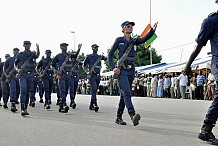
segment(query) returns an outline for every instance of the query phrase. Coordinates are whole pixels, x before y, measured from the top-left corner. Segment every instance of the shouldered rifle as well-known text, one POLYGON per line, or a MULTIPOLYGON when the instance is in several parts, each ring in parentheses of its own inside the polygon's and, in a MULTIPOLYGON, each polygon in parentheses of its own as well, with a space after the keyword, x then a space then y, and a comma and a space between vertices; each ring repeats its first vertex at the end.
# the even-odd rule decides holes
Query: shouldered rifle
POLYGON ((102 54, 95 62, 89 71, 88 75, 87 73, 87 78, 90 79, 93 73, 95 73, 94 69, 95 69, 98 63, 102 60, 104 53, 102 53, 102 54))
POLYGON ((9 83, 12 77, 16 71, 16 69, 14 67, 9 73, 6 79, 6 82, 9 83))
MULTIPOLYGON (((121 69, 122 66, 124 69, 126 68, 124 64, 124 62, 128 56, 128 55, 130 52, 133 46, 134 46, 132 42, 125 51, 125 52, 122 56, 118 61, 117 64, 117 68, 121 69)), ((118 79, 119 75, 120 74, 116 74, 114 73, 113 77, 114 79, 118 79)))
POLYGON ((46 67, 40 77, 42 80, 45 76, 45 75, 47 72, 51 64, 52 60, 52 58, 48 63, 46 67))
POLYGON ((34 52, 32 52, 32 53, 29 57, 24 63, 19 70, 17 76, 17 78, 20 78, 24 71, 26 67, 27 66, 28 66, 30 61, 34 56, 35 55, 37 54, 34 52))
MULTIPOLYGON (((68 54, 65 59, 60 68, 58 71, 59 72, 61 72, 62 73, 64 69, 65 65, 66 66, 69 59, 71 55, 72 54, 68 54)), ((61 74, 58 74, 56 71, 55 78, 53 79, 57 79, 61 77, 61 74)))
POLYGON ((78 62, 80 61, 76 62, 71 70, 71 76, 72 74, 72 73, 78 65, 80 62, 78 62))

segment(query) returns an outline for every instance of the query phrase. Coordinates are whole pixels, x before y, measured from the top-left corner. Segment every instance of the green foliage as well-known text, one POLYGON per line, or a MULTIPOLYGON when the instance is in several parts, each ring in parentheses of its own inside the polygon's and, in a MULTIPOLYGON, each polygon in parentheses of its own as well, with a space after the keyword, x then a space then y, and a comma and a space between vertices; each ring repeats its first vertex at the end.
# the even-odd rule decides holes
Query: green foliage
MULTIPOLYGON (((79 71, 79 79, 85 79, 87 76, 86 72, 83 70, 82 65, 79 65, 79 69, 78 67, 79 71)), ((78 60, 83 62, 85 60, 85 56, 84 53, 80 53, 82 54, 79 54, 77 58, 78 60)))

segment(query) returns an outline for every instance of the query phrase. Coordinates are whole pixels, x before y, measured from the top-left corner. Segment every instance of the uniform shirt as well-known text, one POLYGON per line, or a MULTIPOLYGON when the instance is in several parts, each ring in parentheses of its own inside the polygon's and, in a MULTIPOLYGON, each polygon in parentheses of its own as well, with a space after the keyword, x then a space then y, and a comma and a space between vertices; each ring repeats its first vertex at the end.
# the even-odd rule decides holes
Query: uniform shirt
MULTIPOLYGON (((121 37, 118 37, 115 41, 112 47, 109 52, 108 57, 108 62, 111 70, 113 70, 115 67, 113 60, 113 56, 115 51, 118 49, 118 59, 120 59, 122 57, 126 50, 129 46, 131 44, 135 45, 139 45, 143 43, 149 39, 154 33, 153 29, 151 29, 147 35, 145 37, 141 38, 136 38, 136 40, 133 40, 133 38, 130 38, 130 41, 126 40, 125 36, 121 37)), ((130 51, 128 55, 128 57, 133 58, 137 57, 136 56, 136 47, 133 47, 130 51)), ((125 66, 130 65, 134 66, 134 61, 126 60, 124 63, 125 66)))
MULTIPOLYGON (((30 51, 25 51, 18 53, 18 55, 16 57, 15 62, 14 62, 16 67, 19 69, 21 69, 22 66, 28 59, 32 54, 32 52, 30 51)), ((33 72, 35 69, 36 63, 36 59, 38 58, 35 54, 32 59, 30 59, 29 63, 26 67, 25 70, 28 71, 33 72)))
MULTIPOLYGON (((54 66, 56 70, 60 70, 61 67, 65 60, 68 54, 69 55, 68 53, 65 54, 61 53, 57 55, 56 55, 53 60, 52 62, 52 66, 54 66)), ((66 65, 63 70, 65 72, 70 72, 72 68, 71 59, 72 58, 69 58, 66 64, 66 65)))
POLYGON ((200 73, 197 77, 197 86, 203 86, 205 81, 205 76, 201 74, 200 76, 200 73))
POLYGON ((4 66, 4 70, 5 70, 7 74, 14 68, 15 57, 10 57, 5 61, 4 66))
MULTIPOLYGON (((45 59, 41 59, 38 64, 37 66, 37 70, 38 70, 43 73, 45 69, 48 65, 49 62, 51 65, 51 60, 53 59, 49 58, 43 58, 45 59)), ((45 74, 48 75, 48 74, 53 75, 53 71, 50 66, 50 64, 47 71, 45 74)))
POLYGON ((74 60, 71 62, 72 66, 72 74, 73 76, 77 76, 78 78, 79 67, 78 66, 83 64, 78 61, 79 60, 74 60), (73 70, 73 68, 74 68, 74 69, 73 70))
POLYGON ((208 40, 210 40, 211 46, 211 51, 212 55, 218 56, 218 48, 217 50, 218 46, 218 13, 214 13, 210 15, 205 19, 204 19, 203 23, 202 23, 200 31, 196 40, 197 43, 204 46, 206 45, 208 40))
POLYGON ((0 78, 3 72, 3 67, 4 63, 2 62, 0 62, 0 78))
MULTIPOLYGON (((88 55, 87 55, 84 61, 84 65, 85 67, 87 64, 90 71, 92 67, 95 63, 97 59, 101 57, 101 55, 95 54, 90 54, 88 55)), ((94 68, 95 73, 100 74, 101 66, 101 61, 99 61, 95 69, 94 68)), ((105 60, 105 59, 104 55, 101 60, 105 60)))

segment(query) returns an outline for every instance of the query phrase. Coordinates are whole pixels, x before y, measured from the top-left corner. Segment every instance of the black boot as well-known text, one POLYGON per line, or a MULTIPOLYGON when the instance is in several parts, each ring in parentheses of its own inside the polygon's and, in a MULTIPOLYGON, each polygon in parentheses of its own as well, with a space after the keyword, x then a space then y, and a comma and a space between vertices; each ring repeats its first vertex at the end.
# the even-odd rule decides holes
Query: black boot
POLYGON ((76 103, 73 101, 70 102, 70 108, 71 106, 73 110, 74 109, 76 108, 76 103))
POLYGON ((45 101, 44 108, 45 109, 50 109, 50 106, 48 101, 45 101))
POLYGON ((123 121, 122 116, 123 112, 121 111, 117 111, 117 118, 115 122, 116 123, 122 125, 126 125, 126 122, 123 121))
POLYGON ((57 101, 56 105, 58 106, 60 102, 60 100, 58 98, 57 101))
POLYGON ((89 110, 94 110, 93 102, 92 99, 89 106, 89 110))
POLYGON ((59 112, 66 113, 68 112, 69 108, 66 104, 67 103, 60 102, 59 105, 59 112))
POLYGON ((22 103, 21 106, 21 116, 25 116, 30 114, 28 113, 26 108, 28 107, 26 105, 22 103))
POLYGON ((8 108, 7 103, 4 103, 3 107, 5 108, 3 109, 7 109, 8 108))
POLYGON ((141 118, 142 117, 138 114, 133 113, 135 114, 130 114, 130 116, 134 126, 135 126, 139 125, 139 121, 141 118))
POLYGON ((97 101, 94 105, 94 111, 97 112, 98 112, 99 108, 97 104, 97 101))
POLYGON ((198 136, 198 138, 204 141, 207 141, 209 144, 214 145, 218 145, 218 139, 216 139, 212 132, 212 128, 216 125, 215 124, 209 123, 205 124, 207 123, 204 123, 198 136))
POLYGON ((65 101, 63 105, 64 113, 67 113, 69 109, 69 108, 66 103, 65 101))
POLYGON ((44 103, 43 100, 43 99, 44 98, 40 97, 39 103, 44 103))
POLYGON ((17 111, 16 107, 15 102, 12 102, 11 106, 11 110, 13 113, 17 111))

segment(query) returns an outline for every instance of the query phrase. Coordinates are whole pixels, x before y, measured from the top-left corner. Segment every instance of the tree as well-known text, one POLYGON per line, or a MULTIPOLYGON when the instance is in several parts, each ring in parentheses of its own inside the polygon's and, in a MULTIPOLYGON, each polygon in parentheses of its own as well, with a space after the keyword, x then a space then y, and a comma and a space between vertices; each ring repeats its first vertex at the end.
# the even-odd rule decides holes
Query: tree
MULTIPOLYGON (((140 44, 142 45, 137 46, 137 52, 135 64, 137 66, 142 66, 149 65, 150 63, 150 53, 149 49, 145 49, 144 46, 144 44, 140 44)), ((153 64, 160 63, 162 59, 162 56, 157 54, 157 52, 153 47, 152 50, 152 62, 153 64)), ((117 55, 117 49, 114 54, 113 59, 114 63, 116 64, 118 60, 117 55)), ((106 70, 104 71, 110 71, 109 64, 108 65, 108 60, 106 60, 105 62, 106 70)), ((108 49, 107 51, 107 55, 109 53, 110 49, 108 49)))
MULTIPOLYGON (((79 69, 78 67, 79 73, 79 79, 85 79, 87 76, 86 72, 83 70, 82 65, 79 65, 79 69)), ((82 62, 85 60, 85 56, 84 53, 80 53, 82 54, 79 54, 77 59, 82 62)))

